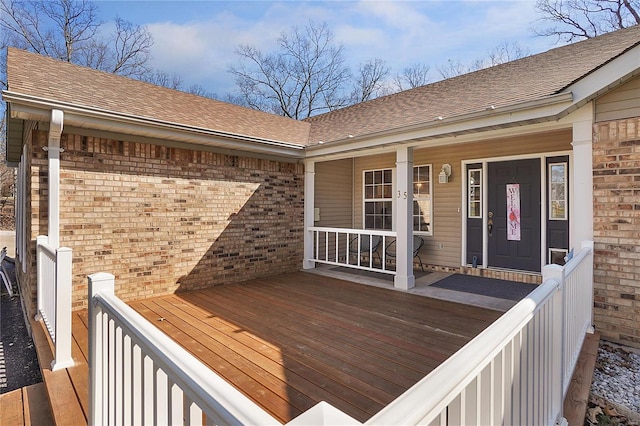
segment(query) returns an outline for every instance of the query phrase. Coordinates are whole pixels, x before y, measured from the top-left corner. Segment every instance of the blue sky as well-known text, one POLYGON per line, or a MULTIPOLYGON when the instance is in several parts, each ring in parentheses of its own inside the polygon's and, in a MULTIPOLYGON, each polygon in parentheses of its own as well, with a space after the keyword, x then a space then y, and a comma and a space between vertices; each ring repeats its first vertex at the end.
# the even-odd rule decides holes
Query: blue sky
POLYGON ((327 23, 333 32, 336 40, 344 45, 346 58, 353 69, 361 62, 371 58, 380 58, 386 60, 394 75, 415 62, 430 65, 432 80, 439 78, 436 67, 446 64, 448 60, 468 63, 487 56, 492 49, 501 44, 515 42, 530 53, 537 53, 552 48, 555 40, 534 36, 530 28, 536 17, 534 0, 472 1, 268 1, 117 1, 102 0, 97 2, 102 19, 109 20, 117 15, 128 21, 148 27, 154 38, 152 66, 170 74, 176 73, 182 77, 186 87, 196 84, 221 95, 234 90, 233 78, 227 71, 228 67, 237 63, 238 59, 233 50, 240 44, 249 44, 267 52, 272 51, 280 33, 289 31, 293 25, 302 27, 310 21, 327 23))

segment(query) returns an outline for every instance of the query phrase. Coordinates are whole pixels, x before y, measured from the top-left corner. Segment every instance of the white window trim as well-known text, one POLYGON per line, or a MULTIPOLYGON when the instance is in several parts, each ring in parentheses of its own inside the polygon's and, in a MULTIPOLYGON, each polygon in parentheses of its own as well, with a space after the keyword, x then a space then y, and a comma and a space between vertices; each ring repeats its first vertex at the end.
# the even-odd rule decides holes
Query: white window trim
MULTIPOLYGON (((391 202, 392 206, 391 218, 392 218, 392 230, 395 230, 395 219, 396 214, 395 197, 393 196, 395 193, 396 183, 394 178, 395 174, 395 168, 377 168, 375 169, 367 169, 362 171, 362 229, 370 229, 366 227, 366 206, 367 202, 391 202), (391 194, 391 198, 366 198, 366 174, 369 172, 374 172, 379 171, 383 172, 388 170, 391 171, 391 183, 392 187, 391 194)), ((374 230, 379 230, 374 228, 370 228, 374 230)))

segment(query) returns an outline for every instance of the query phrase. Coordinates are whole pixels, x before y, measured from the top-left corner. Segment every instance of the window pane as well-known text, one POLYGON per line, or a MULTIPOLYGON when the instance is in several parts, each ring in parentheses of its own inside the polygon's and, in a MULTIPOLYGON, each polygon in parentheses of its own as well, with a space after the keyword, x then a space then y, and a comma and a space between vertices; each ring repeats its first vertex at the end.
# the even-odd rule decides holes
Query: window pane
POLYGON ((383 182, 386 183, 391 183, 392 181, 392 170, 390 169, 386 169, 382 172, 384 173, 384 178, 383 182))
POLYGON ((373 187, 371 186, 366 186, 365 189, 365 197, 366 199, 370 199, 373 198, 373 187))
POLYGON ((370 215, 374 213, 374 203, 368 202, 366 203, 365 204, 365 214, 370 215))
POLYGON ((388 199, 391 198, 392 198, 392 185, 388 184, 384 186, 384 192, 383 197, 388 199))
POLYGON ((370 185, 373 184, 373 172, 369 171, 365 172, 365 183, 366 185, 370 185))
POLYGON ((560 182, 564 183, 565 181, 565 165, 563 164, 554 164, 556 165, 551 165, 551 181, 554 182, 560 182))
POLYGON ((365 229, 375 229, 374 226, 374 216, 366 216, 365 219, 365 229))

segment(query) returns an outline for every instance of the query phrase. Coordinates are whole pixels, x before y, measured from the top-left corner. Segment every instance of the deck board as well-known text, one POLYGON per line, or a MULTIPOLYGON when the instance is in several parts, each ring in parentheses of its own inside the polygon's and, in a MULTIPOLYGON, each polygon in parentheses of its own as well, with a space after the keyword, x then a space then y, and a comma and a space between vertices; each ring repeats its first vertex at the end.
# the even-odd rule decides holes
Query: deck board
POLYGON ((31 385, 0 395, 0 423, 8 426, 12 425, 19 426, 23 425, 28 426, 48 426, 54 424, 50 408, 44 383, 41 382, 36 384, 31 385))
POLYGON ((343 281, 317 275, 300 272, 291 274, 132 302, 132 307, 279 420, 286 423, 323 399, 361 421, 365 421, 419 380, 501 315, 499 312, 343 281))

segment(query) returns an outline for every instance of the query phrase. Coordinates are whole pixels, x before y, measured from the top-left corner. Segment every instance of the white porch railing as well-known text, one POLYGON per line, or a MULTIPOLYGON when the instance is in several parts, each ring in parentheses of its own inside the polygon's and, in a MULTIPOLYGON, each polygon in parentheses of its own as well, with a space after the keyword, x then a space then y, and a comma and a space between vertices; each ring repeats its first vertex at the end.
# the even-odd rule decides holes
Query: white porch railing
POLYGON ((90 425, 137 424, 186 425, 241 424, 264 425, 280 423, 216 374, 114 295, 114 276, 106 273, 98 273, 89 276, 89 315, 90 425))
POLYGON ((72 351, 71 303, 72 293, 72 249, 65 247, 55 249, 49 246, 47 236, 37 236, 37 311, 36 320, 42 319, 54 345, 54 358, 51 365, 52 371, 73 366, 72 351))
POLYGON ((319 263, 391 274, 395 274, 395 270, 388 268, 385 260, 387 256, 385 252, 387 245, 396 238, 396 232, 375 230, 363 230, 343 228, 315 227, 308 227, 307 232, 313 233, 313 242, 314 246, 312 258, 307 260, 319 263))
POLYGON ((550 425, 564 422, 562 415, 563 400, 583 342, 585 332, 591 326, 592 286, 592 242, 584 244, 579 254, 565 266, 549 265, 543 269, 543 284, 422 380, 369 420, 366 424, 428 424, 433 425, 456 424, 529 424, 550 425))
MULTIPOLYGON (((565 267, 549 265, 543 269, 544 283, 431 373, 365 423, 369 425, 385 424, 428 425, 465 424, 524 424, 549 425, 565 423, 561 407, 586 333, 591 326, 593 245, 589 241, 565 267)), ((206 423, 243 424, 278 424, 276 420, 245 397, 112 294, 115 283, 111 274, 99 273, 89 277, 90 390, 91 394, 90 424, 138 423, 201 424, 206 415, 206 423)), ((322 402, 290 422, 290 425, 362 424, 326 403, 322 402)))

